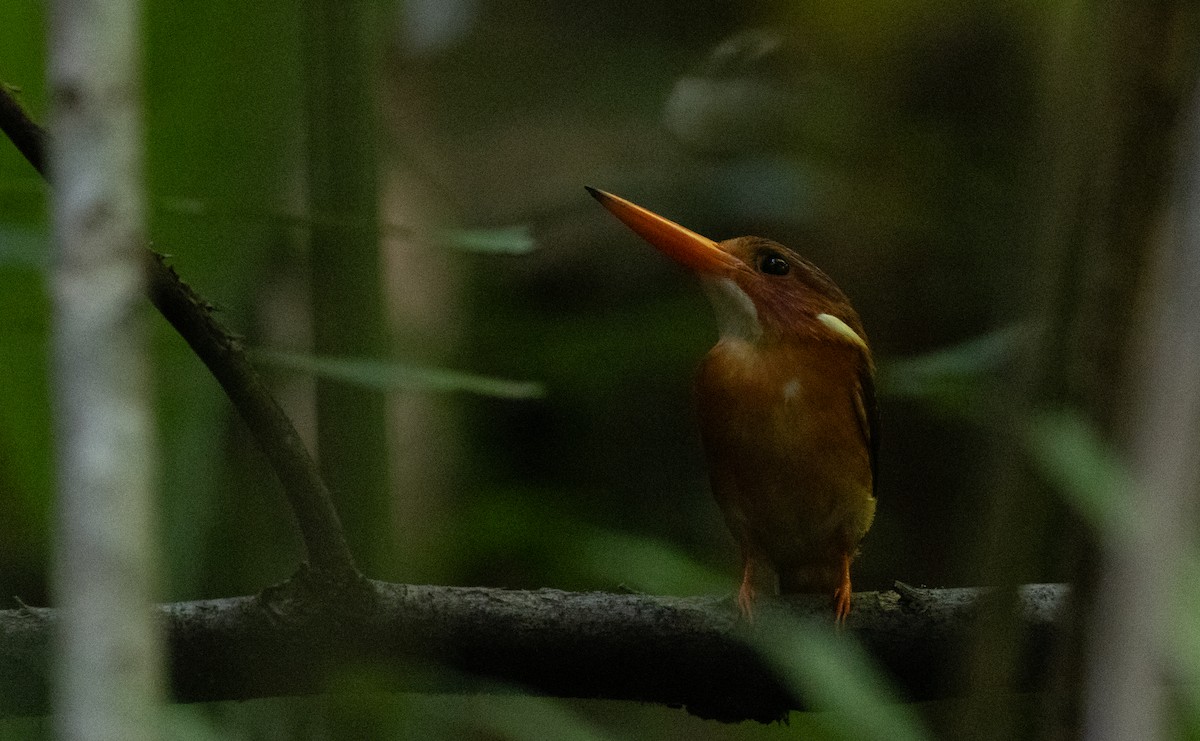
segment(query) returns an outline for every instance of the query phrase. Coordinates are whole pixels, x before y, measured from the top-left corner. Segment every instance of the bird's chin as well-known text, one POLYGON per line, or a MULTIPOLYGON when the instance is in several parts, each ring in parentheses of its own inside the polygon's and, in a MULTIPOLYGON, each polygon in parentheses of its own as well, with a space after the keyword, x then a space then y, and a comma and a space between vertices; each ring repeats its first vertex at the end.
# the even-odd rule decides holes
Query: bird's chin
POLYGON ((722 338, 739 339, 749 341, 757 340, 763 333, 756 306, 750 296, 730 277, 706 277, 703 280, 705 291, 714 309, 722 338))

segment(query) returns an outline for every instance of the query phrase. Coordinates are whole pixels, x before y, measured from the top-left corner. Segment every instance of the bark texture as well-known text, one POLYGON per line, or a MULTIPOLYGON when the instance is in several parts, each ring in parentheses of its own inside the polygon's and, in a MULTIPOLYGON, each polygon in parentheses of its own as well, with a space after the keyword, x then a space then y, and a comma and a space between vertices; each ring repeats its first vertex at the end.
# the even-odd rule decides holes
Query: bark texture
MULTIPOLYGON (((169 634, 170 687, 179 702, 236 700, 320 692, 333 671, 351 665, 370 666, 396 691, 493 692, 499 687, 560 697, 620 699, 683 707, 695 715, 727 721, 772 721, 809 706, 779 681, 753 647, 760 624, 744 624, 730 598, 678 598, 546 590, 528 591, 370 583, 370 589, 341 591, 309 571, 259 595, 163 605, 158 610, 169 634)), ((924 590, 897 585, 898 590, 856 593, 845 639, 857 639, 892 677, 906 701, 953 697, 968 688, 957 672, 980 610, 988 606, 990 592, 976 589, 924 590)), ((46 708, 46 640, 59 617, 53 609, 26 608, 0 612, 0 713, 35 714, 46 708)), ((1016 602, 1023 631, 1020 690, 1037 688, 1047 675, 1048 649, 1068 593, 1061 585, 1021 586, 1016 602)), ((775 610, 833 627, 827 598, 798 596, 762 607, 763 625, 775 610)))

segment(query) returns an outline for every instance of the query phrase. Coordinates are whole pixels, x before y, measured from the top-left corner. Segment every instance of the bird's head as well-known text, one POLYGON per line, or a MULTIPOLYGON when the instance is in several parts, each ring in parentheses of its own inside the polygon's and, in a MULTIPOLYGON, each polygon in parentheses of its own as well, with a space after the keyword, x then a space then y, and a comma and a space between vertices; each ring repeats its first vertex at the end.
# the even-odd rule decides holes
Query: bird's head
POLYGON ((846 296, 824 272, 789 248, 767 239, 756 237, 742 237, 716 242, 615 195, 588 187, 588 192, 627 226, 657 249, 699 275, 713 304, 723 337, 757 341, 776 341, 817 337, 848 341, 866 350, 866 336, 859 318, 846 296))

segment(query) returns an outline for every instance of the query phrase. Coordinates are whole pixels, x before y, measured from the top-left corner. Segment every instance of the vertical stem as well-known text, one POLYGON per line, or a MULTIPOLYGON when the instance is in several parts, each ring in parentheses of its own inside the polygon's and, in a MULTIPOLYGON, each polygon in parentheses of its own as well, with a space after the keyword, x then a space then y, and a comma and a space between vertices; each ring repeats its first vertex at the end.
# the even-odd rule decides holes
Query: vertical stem
POLYGON ((143 217, 139 50, 139 8, 136 0, 56 0, 52 9, 50 57, 52 98, 50 162, 55 259, 51 277, 54 306, 53 368, 58 442, 59 493, 55 592, 62 614, 57 646, 57 724, 59 737, 67 739, 140 739, 154 737, 161 690, 160 637, 149 606, 156 590, 152 501, 154 451, 144 327, 139 310, 144 290, 143 217))
POLYGON ((1195 86, 1181 144, 1171 205, 1149 271, 1148 312, 1139 325, 1129 394, 1135 401, 1130 427, 1130 456, 1135 486, 1130 501, 1138 517, 1130 542, 1112 539, 1104 545, 1089 648, 1083 736, 1090 739, 1164 738, 1169 728, 1170 694, 1166 689, 1167 669, 1175 658, 1170 648, 1178 638, 1172 631, 1194 619, 1187 583, 1186 553, 1195 530, 1195 493, 1200 471, 1195 452, 1200 448, 1200 389, 1195 370, 1200 367, 1200 317, 1196 310, 1200 287, 1200 111, 1200 88, 1195 86))
MULTIPOLYGON (((1012 415, 1016 421, 1040 409, 1074 407, 1110 441, 1121 437, 1121 422, 1133 411, 1127 382, 1145 377, 1131 349, 1143 329, 1131 319, 1148 306, 1154 288, 1142 279, 1150 263, 1170 175, 1180 109, 1189 91, 1182 81, 1197 55, 1185 40, 1195 38, 1195 13, 1187 2, 1140 3, 1123 0, 1046 4, 1042 91, 1045 209, 1040 238, 1028 253, 1033 269, 1029 290, 1014 294, 1038 332, 1028 346, 1024 371, 1011 379, 1012 397, 1022 399, 1012 415)), ((1061 525, 1064 516, 1027 469, 1028 462, 1015 445, 994 489, 985 536, 989 548, 984 583, 1011 584, 1045 573, 1050 558, 1076 568, 1076 589, 1057 649, 1059 680, 1044 699, 1046 724, 1072 727, 1082 721, 1081 691, 1099 699, 1099 710, 1122 712, 1111 700, 1113 690, 1135 697, 1148 664, 1127 652, 1123 668, 1105 659, 1107 676, 1091 675, 1095 686, 1083 688, 1078 680, 1086 651, 1145 647, 1105 637, 1106 626, 1089 623, 1082 608, 1093 599, 1095 568, 1091 554, 1096 544, 1078 527, 1061 525), (1084 630, 1095 632, 1084 650, 1084 630)), ((1021 647, 1015 620, 1007 618, 980 632, 973 668, 992 694, 981 693, 980 712, 965 721, 991 738, 1011 738, 1016 731, 1015 717, 1002 719, 993 709, 1015 681, 1021 647)), ((1100 596, 1110 591, 1113 578, 1135 588, 1137 571, 1112 561, 1104 563, 1100 596)), ((1108 726, 1111 737, 1151 737, 1128 727, 1108 726)), ((1135 598, 1130 590, 1123 602, 1132 612, 1155 613, 1135 598)))
MULTIPOLYGON (((1158 468, 1177 446, 1193 444, 1182 417, 1193 413, 1194 396, 1179 381, 1191 382, 1191 322, 1157 325, 1182 294, 1185 242, 1175 242, 1182 233, 1186 201, 1177 201, 1171 220, 1163 221, 1173 174, 1181 166, 1194 167, 1176 148, 1193 83, 1197 16, 1192 2, 1146 3, 1106 0, 1072 4, 1073 30, 1066 49, 1070 64, 1059 68, 1054 108, 1058 170, 1051 253, 1062 258, 1045 264, 1048 326, 1041 354, 1043 368, 1055 370, 1038 381, 1037 398, 1075 404, 1115 447, 1127 447, 1137 485, 1130 502, 1140 515, 1159 514, 1152 532, 1139 531, 1132 542, 1119 542, 1101 532, 1095 543, 1075 548, 1101 551, 1077 579, 1080 610, 1067 631, 1087 630, 1070 647, 1063 677, 1079 675, 1085 680, 1077 696, 1062 696, 1058 713, 1082 725, 1081 736, 1098 739, 1160 738, 1168 727, 1162 656, 1156 654, 1157 629, 1170 609, 1171 542, 1185 518, 1177 483, 1167 480, 1179 471, 1158 468), (1178 263, 1162 274, 1163 259, 1178 263)), ((1194 182, 1179 180, 1177 198, 1193 194, 1194 182)))
MULTIPOLYGON (((377 97, 376 31, 381 25, 369 0, 306 0, 303 35, 307 82, 309 211, 313 222, 310 247, 315 353, 332 356, 381 357, 386 347, 382 305, 377 220, 377 97)), ((391 510, 389 499, 385 401, 377 394, 318 378, 317 385, 318 447, 321 470, 332 489, 353 551, 359 555, 367 573, 378 573, 390 538, 391 510)))

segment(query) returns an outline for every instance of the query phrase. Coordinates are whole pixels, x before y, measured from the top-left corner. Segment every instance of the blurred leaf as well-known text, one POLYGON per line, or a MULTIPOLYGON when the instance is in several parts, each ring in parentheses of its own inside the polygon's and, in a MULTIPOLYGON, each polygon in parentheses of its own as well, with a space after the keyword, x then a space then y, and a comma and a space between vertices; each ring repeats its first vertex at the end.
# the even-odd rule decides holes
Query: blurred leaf
POLYGON ((408 365, 400 363, 357 358, 326 358, 268 350, 258 350, 253 353, 254 360, 278 367, 381 391, 398 391, 464 392, 500 398, 519 399, 540 398, 545 392, 539 383, 499 379, 444 369, 408 365))
POLYGON ((537 246, 529 227, 525 225, 485 229, 445 229, 440 232, 437 241, 444 245, 465 251, 499 254, 525 254, 534 250, 537 246))
POLYGON ((929 738, 912 705, 903 704, 885 676, 851 636, 833 634, 828 626, 817 626, 788 617, 783 612, 764 610, 754 632, 748 635, 751 643, 780 674, 796 693, 806 699, 812 710, 828 712, 828 716, 822 718, 836 733, 850 739, 879 739, 887 741, 918 741, 929 738))
POLYGON ((732 588, 734 578, 723 576, 697 562, 676 546, 651 538, 613 531, 595 529, 580 534, 574 544, 577 551, 576 559, 581 569, 591 572, 598 580, 623 585, 639 592, 670 595, 709 594, 727 592, 732 588))
POLYGON ((449 739, 472 738, 503 739, 562 739, 566 741, 603 741, 614 737, 574 711, 569 700, 531 695, 521 686, 469 677, 445 666, 413 664, 400 669, 407 682, 432 689, 421 693, 397 692, 395 668, 354 666, 339 672, 331 684, 326 718, 341 730, 334 738, 394 738, 449 739), (471 694, 439 694, 438 688, 460 686, 466 681, 477 689, 471 694))
POLYGON ((880 368, 878 386, 881 394, 925 400, 947 411, 967 415, 977 407, 976 402, 987 387, 987 379, 1001 371, 1014 356, 1027 331, 1020 325, 997 330, 948 348, 911 358, 890 361, 880 368))
MULTIPOLYGON (((1137 545, 1139 529, 1144 532, 1148 526, 1132 499, 1134 486, 1130 472, 1089 423, 1078 412, 1044 412, 1036 417, 1027 430, 1026 443, 1031 456, 1059 491, 1106 541, 1137 545)), ((1180 693, 1194 728, 1200 728, 1200 570, 1200 553, 1193 543, 1188 543, 1178 555, 1169 613, 1162 615, 1161 653, 1183 682, 1180 693)))
POLYGON ((1101 439, 1093 427, 1076 412, 1044 412, 1037 416, 1027 429, 1026 444, 1034 461, 1074 508, 1084 516, 1094 528, 1108 538, 1128 538, 1135 532, 1139 516, 1130 499, 1132 485, 1128 471, 1101 439))
POLYGON ((529 695, 525 696, 500 696, 492 698, 488 705, 488 713, 478 716, 472 726, 477 729, 485 730, 501 738, 520 740, 558 739, 562 741, 601 741, 614 738, 598 727, 579 717, 558 700, 529 695))
POLYGON ((208 718, 201 706, 193 705, 166 705, 163 709, 163 724, 166 731, 166 736, 176 741, 220 741, 230 737, 220 732, 208 718))
MULTIPOLYGON (((273 223, 283 227, 308 231, 315 226, 356 227, 368 224, 367 220, 333 214, 314 215, 272 206, 248 206, 245 202, 222 199, 163 195, 155 197, 153 202, 156 213, 192 219, 220 217, 243 222, 273 223)), ((538 246, 528 225, 491 228, 467 229, 440 229, 429 239, 402 223, 379 222, 374 225, 380 234, 414 240, 468 252, 517 255, 530 253, 538 246)))

